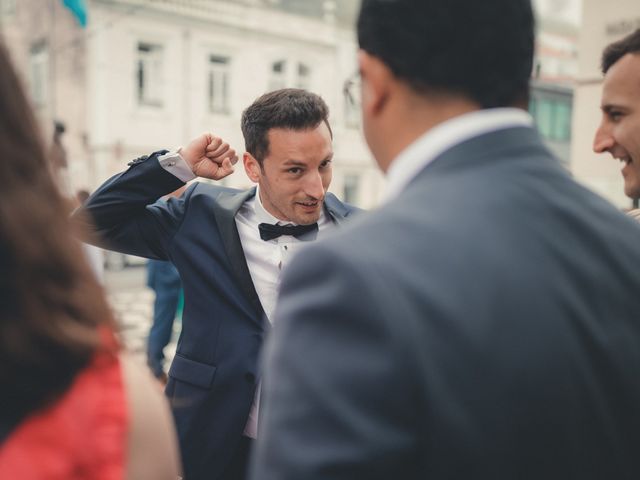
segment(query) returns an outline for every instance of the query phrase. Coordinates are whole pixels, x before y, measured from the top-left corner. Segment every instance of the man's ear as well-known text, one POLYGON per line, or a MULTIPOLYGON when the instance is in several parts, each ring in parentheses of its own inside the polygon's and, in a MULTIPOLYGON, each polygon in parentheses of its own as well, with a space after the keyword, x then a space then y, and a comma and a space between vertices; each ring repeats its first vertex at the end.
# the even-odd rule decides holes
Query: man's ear
POLYGON ((370 116, 375 116, 381 112, 385 106, 394 83, 394 76, 390 69, 378 58, 370 54, 363 50, 359 50, 358 55, 358 60, 362 83, 362 104, 363 114, 370 116))
POLYGON ((243 162, 246 174, 253 183, 258 183, 261 177, 262 170, 257 160, 249 153, 245 152, 243 155, 243 162))

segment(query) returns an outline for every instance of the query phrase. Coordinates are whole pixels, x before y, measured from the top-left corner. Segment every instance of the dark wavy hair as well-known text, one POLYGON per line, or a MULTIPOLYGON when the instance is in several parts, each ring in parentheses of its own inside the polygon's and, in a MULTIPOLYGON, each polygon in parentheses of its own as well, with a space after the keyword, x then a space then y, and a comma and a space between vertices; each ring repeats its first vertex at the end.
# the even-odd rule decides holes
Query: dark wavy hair
POLYGON ((628 53, 635 54, 640 54, 640 28, 625 37, 607 46, 602 54, 601 67, 602 73, 606 74, 611 67, 619 60, 628 53))
POLYGON ((527 104, 534 49, 534 18, 530 0, 362 0, 357 28, 360 48, 384 62, 397 77, 403 80, 417 92, 448 93, 464 96, 487 108, 527 104))
POLYGON ((328 107, 320 96, 302 89, 287 88, 266 93, 253 102, 242 114, 241 126, 245 142, 245 149, 257 160, 261 167, 264 159, 269 153, 268 131, 273 128, 280 128, 294 130, 303 130, 316 128, 321 122, 325 122, 331 134, 331 128, 328 121, 329 111, 328 107))
POLYGON ((73 229, 68 218, 70 205, 55 186, 34 116, 9 58, 8 52, 0 39, 0 190, 2 194, 0 205, 0 358, 0 428, 5 432, 31 413, 55 400, 69 387, 75 376, 90 360, 100 344, 101 325, 113 327, 113 320, 103 292, 84 257, 80 244, 73 236, 73 229))

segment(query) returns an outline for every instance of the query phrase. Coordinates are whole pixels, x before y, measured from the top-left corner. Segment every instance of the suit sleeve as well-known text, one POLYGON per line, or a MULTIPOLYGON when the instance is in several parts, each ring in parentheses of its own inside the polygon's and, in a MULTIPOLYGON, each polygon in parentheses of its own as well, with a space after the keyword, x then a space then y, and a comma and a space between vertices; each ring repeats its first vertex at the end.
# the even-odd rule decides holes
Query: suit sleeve
POLYGON ((73 213, 73 220, 81 224, 87 224, 88 229, 95 231, 96 236, 88 241, 102 247, 128 254, 163 260, 168 260, 170 244, 183 219, 188 201, 195 186, 190 187, 180 199, 172 198, 165 202, 158 199, 184 185, 182 181, 162 168, 156 158, 164 152, 156 152, 143 161, 133 163, 129 169, 111 178, 96 190, 84 206, 73 213))
POLYGON ((252 480, 337 480, 410 478, 402 472, 409 465, 416 447, 415 430, 419 409, 416 388, 410 379, 411 371, 403 338, 406 333, 399 332, 391 298, 384 300, 384 280, 350 263, 349 259, 324 246, 316 245, 294 259, 283 280, 272 333, 266 348, 258 441, 252 467, 252 480))

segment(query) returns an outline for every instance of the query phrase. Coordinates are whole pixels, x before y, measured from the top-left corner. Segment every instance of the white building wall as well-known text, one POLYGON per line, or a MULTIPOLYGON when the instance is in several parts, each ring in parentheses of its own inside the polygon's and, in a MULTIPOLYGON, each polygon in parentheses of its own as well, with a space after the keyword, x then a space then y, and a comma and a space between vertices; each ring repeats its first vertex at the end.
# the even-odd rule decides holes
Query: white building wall
POLYGON ((0 0, 0 32, 8 48, 15 66, 23 82, 25 90, 29 95, 33 81, 30 69, 31 49, 37 44, 45 45, 47 69, 45 82, 46 102, 32 105, 41 125, 43 142, 47 148, 51 143, 54 121, 61 121, 67 130, 61 138, 67 154, 67 169, 61 173, 59 180, 64 191, 71 196, 74 192, 74 185, 88 183, 90 174, 86 164, 89 154, 87 142, 88 134, 86 118, 87 98, 86 83, 86 54, 85 33, 79 26, 68 9, 64 8, 60 0, 18 0, 12 3, 12 12, 8 14, 4 7, 10 2, 6 0, 0 0))
MULTIPOLYGON (((378 203, 383 185, 382 177, 370 155, 359 130, 345 126, 342 87, 344 80, 355 71, 355 39, 352 31, 344 31, 332 23, 264 9, 211 1, 206 3, 207 8, 196 15, 183 7, 166 5, 164 11, 145 7, 142 1, 92 0, 90 4, 90 36, 88 44, 88 64, 90 144, 95 174, 92 187, 97 186, 110 175, 122 170, 131 158, 162 148, 173 148, 208 130, 223 137, 240 153, 245 150, 240 127, 241 113, 253 100, 269 89, 270 69, 273 62, 284 59, 292 65, 302 62, 311 68, 310 90, 320 94, 330 107, 335 149, 333 192, 342 197, 344 175, 361 175, 357 204, 368 209, 378 203), (163 107, 140 106, 136 97, 136 54, 138 41, 163 45, 163 107), (229 114, 210 113, 207 103, 207 62, 211 54, 230 57, 229 114)), ((232 186, 244 187, 251 185, 239 163, 236 172, 224 182, 232 186)))

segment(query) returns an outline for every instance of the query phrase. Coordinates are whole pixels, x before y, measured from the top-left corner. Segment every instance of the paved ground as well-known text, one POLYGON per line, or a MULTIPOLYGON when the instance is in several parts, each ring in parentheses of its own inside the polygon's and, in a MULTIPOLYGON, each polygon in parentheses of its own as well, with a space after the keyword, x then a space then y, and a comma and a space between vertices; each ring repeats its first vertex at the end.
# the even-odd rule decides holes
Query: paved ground
MULTIPOLYGON (((104 278, 109 301, 117 317, 126 349, 138 355, 142 363, 146 361, 146 342, 149 329, 151 325, 154 295, 153 291, 146 287, 146 266, 131 266, 118 270, 106 270, 104 278)), ((180 323, 177 320, 174 324, 174 333, 172 343, 164 350, 167 361, 165 369, 167 369, 174 354, 180 327, 180 323)))

